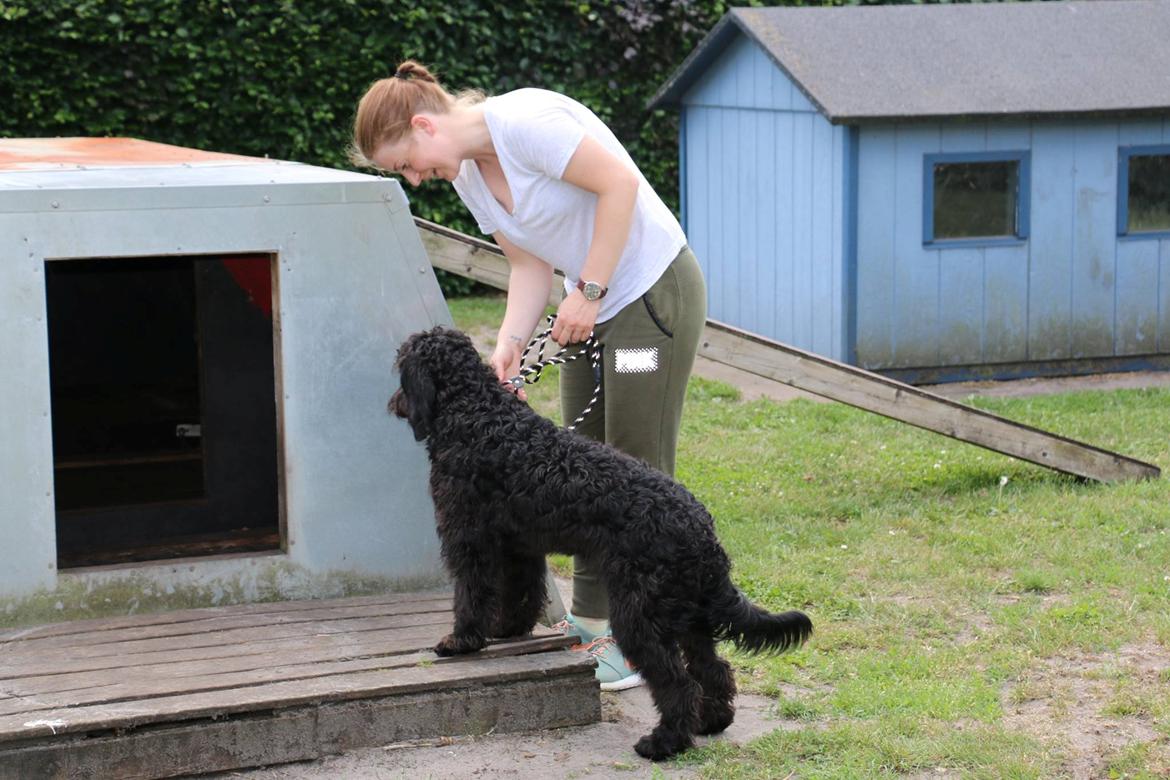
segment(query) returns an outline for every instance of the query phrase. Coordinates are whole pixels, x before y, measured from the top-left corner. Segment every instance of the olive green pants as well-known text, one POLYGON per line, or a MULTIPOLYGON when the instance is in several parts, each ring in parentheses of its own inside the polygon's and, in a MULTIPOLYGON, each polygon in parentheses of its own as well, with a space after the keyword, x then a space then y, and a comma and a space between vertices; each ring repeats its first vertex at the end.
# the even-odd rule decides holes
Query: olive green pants
MULTIPOLYGON (((576 430, 592 439, 610 444, 673 477, 677 442, 686 388, 706 318, 706 290, 700 267, 690 248, 685 246, 646 294, 626 306, 616 316, 596 326, 594 333, 603 347, 601 393, 596 404, 576 430)), ((573 601, 572 614, 588 618, 607 618, 609 613, 605 585, 595 564, 578 556, 574 559, 573 601)), ((560 386, 563 421, 568 424, 578 416, 591 399, 597 382, 588 361, 578 360, 561 366, 560 386)))

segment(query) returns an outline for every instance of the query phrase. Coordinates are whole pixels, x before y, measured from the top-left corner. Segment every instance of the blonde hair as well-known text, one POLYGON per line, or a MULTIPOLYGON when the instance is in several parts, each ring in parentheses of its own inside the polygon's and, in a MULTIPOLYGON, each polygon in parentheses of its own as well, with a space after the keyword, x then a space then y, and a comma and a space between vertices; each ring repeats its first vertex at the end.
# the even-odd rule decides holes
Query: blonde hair
POLYGON ((464 90, 452 96, 426 67, 414 60, 406 60, 398 66, 393 76, 375 81, 367 90, 359 102, 355 118, 353 141, 349 151, 349 160, 359 167, 377 167, 370 158, 382 144, 398 142, 410 132, 412 117, 423 112, 440 114, 447 113, 456 105, 472 105, 485 99, 484 92, 477 90, 464 90))

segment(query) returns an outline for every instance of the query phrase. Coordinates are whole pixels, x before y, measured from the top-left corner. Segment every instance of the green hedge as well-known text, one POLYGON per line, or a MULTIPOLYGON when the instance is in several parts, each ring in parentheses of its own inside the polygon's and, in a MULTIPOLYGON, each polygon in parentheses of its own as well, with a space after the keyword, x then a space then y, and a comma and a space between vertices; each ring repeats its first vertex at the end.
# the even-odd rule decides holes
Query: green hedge
MULTIPOLYGON (((431 65, 451 88, 478 87, 495 94, 521 86, 541 86, 566 92, 586 103, 611 123, 667 198, 676 192, 676 117, 669 113, 646 114, 643 104, 725 9, 723 2, 570 2, 445 0, 317 0, 256 3, 200 0, 2 0, 0 10, 0 136, 126 135, 198 148, 348 167, 345 156, 354 106, 367 85, 408 55, 431 65)), ((436 183, 411 193, 414 211, 420 216, 469 231, 475 228, 447 185, 436 183)))
MULTIPOLYGON (((541 86, 567 93, 588 105, 612 126, 666 202, 677 208, 677 114, 646 111, 643 105, 726 10, 727 3, 708 0, 498 0, 316 0, 264 2, 233 0, 0 0, 0 136, 129 136, 197 148, 345 167, 354 104, 371 81, 386 74, 403 58, 414 57, 431 66, 451 88, 477 87, 494 94, 522 86, 541 86)), ((450 187, 435 181, 409 193, 414 214, 468 232, 477 230, 450 187)))

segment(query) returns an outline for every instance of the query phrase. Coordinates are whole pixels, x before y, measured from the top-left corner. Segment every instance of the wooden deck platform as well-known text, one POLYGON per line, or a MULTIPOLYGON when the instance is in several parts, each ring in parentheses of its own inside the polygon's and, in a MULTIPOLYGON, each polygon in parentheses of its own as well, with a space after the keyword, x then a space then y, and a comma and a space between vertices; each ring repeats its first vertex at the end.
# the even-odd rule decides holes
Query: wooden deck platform
POLYGON ((477 655, 441 660, 428 649, 452 627, 450 593, 429 592, 317 601, 280 602, 53 624, 0 632, 0 778, 113 777, 163 777, 306 760, 355 748, 437 736, 532 730, 597 722, 601 702, 590 659, 563 650, 569 640, 542 627, 527 640, 494 643, 477 655))

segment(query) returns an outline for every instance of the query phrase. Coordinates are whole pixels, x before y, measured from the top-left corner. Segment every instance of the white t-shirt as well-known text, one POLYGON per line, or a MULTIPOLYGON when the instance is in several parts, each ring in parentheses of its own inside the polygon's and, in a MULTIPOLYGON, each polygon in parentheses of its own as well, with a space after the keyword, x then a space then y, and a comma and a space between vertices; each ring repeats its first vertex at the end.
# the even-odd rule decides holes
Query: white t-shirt
POLYGON ((687 242, 680 224, 651 187, 610 129, 585 106, 561 94, 541 89, 525 88, 487 99, 483 104, 484 116, 500 163, 512 195, 514 208, 511 214, 494 198, 473 159, 464 161, 453 185, 485 234, 501 233, 511 242, 565 273, 567 292, 572 290, 580 276, 593 235, 597 195, 561 180, 566 166, 586 133, 622 161, 638 176, 639 184, 630 233, 599 310, 597 322, 611 318, 626 305, 645 294, 687 242))

